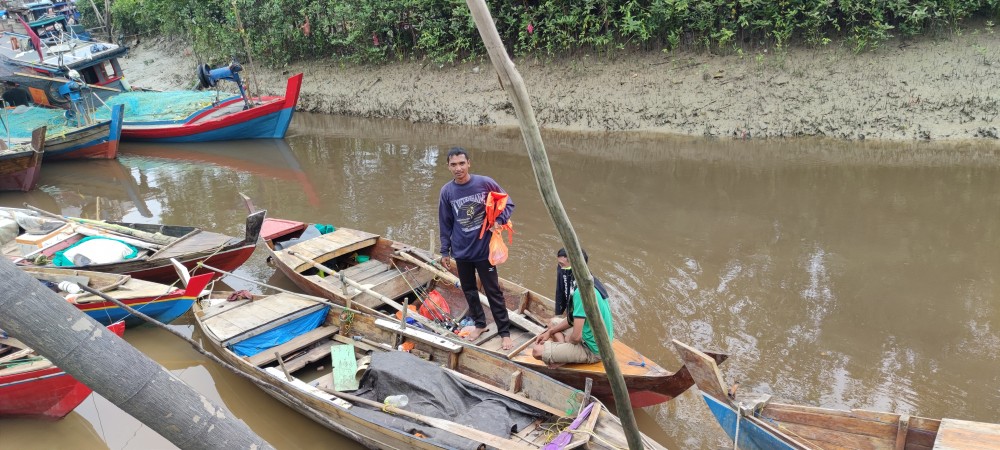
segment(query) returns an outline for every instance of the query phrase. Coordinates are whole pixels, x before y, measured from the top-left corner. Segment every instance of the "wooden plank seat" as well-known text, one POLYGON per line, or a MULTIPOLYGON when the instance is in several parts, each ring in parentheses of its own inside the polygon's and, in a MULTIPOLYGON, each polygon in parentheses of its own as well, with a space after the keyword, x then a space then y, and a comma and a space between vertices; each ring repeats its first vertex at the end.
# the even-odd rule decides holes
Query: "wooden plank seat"
MULTIPOLYGON (((342 271, 345 277, 361 284, 375 292, 391 299, 397 299, 409 293, 414 289, 426 284, 435 277, 431 272, 420 268, 412 268, 405 272, 379 261, 371 260, 342 271)), ((334 294, 340 296, 352 296, 352 302, 374 309, 382 305, 382 301, 369 294, 348 285, 346 289, 347 295, 344 294, 345 289, 338 276, 321 276, 317 274, 304 277, 328 289, 334 294)))
POLYGON ((282 293, 257 300, 236 308, 232 308, 215 314, 203 321, 205 329, 215 337, 222 344, 228 346, 254 336, 258 335, 294 320, 325 308, 327 305, 296 295, 287 293, 282 293))
MULTIPOLYGON (((322 343, 304 353, 291 359, 285 360, 285 367, 291 374, 301 369, 307 365, 325 358, 328 358, 330 354, 330 345, 322 343)), ((327 342, 331 345, 334 341, 331 340, 327 342)))
MULTIPOLYGON (((407 327, 403 332, 404 336, 452 353, 460 353, 462 350, 462 346, 441 336, 411 327, 407 327)), ((396 322, 384 319, 376 319, 375 325, 381 328, 390 331, 399 332, 399 322, 396 322)))
POLYGON ((313 267, 303 260, 299 256, 320 264, 335 258, 375 245, 379 236, 374 234, 356 230, 344 229, 337 229, 336 231, 304 241, 282 250, 275 252, 277 257, 288 267, 294 267, 296 272, 300 273, 313 267), (289 251, 295 252, 298 256, 288 254, 289 251))
POLYGON ((155 253, 149 256, 149 260, 166 260, 172 258, 189 254, 195 252, 210 252, 226 245, 233 239, 242 240, 237 238, 217 233, 201 230, 195 230, 182 238, 170 243, 159 250, 155 253))
MULTIPOLYGON (((331 326, 324 326, 312 330, 276 347, 264 351, 248 358, 249 362, 259 367, 273 362, 277 360, 275 352, 279 353, 283 358, 297 351, 335 334, 339 331, 339 327, 331 326)), ((324 350, 323 355, 313 360, 317 360, 329 354, 329 346, 319 346, 324 350)), ((308 362, 300 362, 302 367, 308 362)), ((289 372, 295 371, 289 368, 289 372)))
POLYGON ((947 418, 942 420, 933 448, 935 450, 968 449, 979 449, 1000 448, 1000 424, 995 424, 975 422, 947 418))

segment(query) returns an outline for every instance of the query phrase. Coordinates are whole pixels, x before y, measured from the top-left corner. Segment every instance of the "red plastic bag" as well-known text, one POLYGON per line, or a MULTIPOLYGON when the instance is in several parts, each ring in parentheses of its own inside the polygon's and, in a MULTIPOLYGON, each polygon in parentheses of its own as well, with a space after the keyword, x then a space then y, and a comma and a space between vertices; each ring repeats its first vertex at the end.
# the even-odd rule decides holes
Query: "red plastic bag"
POLYGON ((429 292, 427 299, 424 299, 419 309, 419 313, 425 317, 432 320, 446 320, 445 315, 451 316, 450 306, 441 294, 436 290, 429 292), (429 305, 428 303, 433 303, 433 305, 429 305))

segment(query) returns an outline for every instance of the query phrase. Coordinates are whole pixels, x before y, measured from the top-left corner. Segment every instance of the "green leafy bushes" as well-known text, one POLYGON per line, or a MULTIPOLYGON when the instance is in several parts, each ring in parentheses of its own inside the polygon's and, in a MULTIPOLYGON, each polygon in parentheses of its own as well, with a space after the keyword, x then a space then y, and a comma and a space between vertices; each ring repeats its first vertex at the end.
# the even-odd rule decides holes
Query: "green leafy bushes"
MULTIPOLYGON (((874 47, 894 36, 911 36, 930 30, 957 26, 960 21, 978 15, 993 19, 1000 11, 999 0, 488 0, 497 28, 512 53, 557 55, 580 50, 611 51, 624 48, 667 49, 688 46, 710 49, 747 45, 827 44, 832 39, 846 39, 857 52, 874 47)), ((116 0, 112 7, 113 23, 127 34, 163 34, 187 38, 201 55, 220 60, 249 51, 273 66, 304 58, 331 58, 355 62, 381 62, 395 59, 427 57, 436 62, 452 62, 484 54, 481 42, 464 0, 225 0, 209 2, 192 0, 116 0), (241 38, 238 22, 242 22, 247 44, 241 38)))

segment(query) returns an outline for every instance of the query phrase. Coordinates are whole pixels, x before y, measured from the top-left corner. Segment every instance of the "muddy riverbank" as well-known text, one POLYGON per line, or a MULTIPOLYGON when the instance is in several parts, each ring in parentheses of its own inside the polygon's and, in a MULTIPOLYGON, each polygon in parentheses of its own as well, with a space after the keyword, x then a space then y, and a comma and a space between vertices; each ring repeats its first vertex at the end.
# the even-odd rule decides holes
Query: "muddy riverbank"
MULTIPOLYGON (((715 137, 754 138, 821 136, 844 139, 929 140, 997 139, 1000 135, 1000 36, 991 27, 979 26, 936 38, 890 42, 876 51, 859 54, 835 44, 820 48, 744 52, 721 56, 689 52, 620 54, 613 56, 586 54, 558 60, 531 58, 515 61, 527 83, 538 118, 545 128, 598 131, 637 131, 715 137)), ((446 66, 422 61, 373 66, 340 65, 329 60, 298 62, 280 69, 259 69, 256 82, 265 93, 282 93, 286 76, 299 72, 306 73, 299 109, 312 112, 477 126, 516 127, 513 111, 488 60, 446 66)), ((128 77, 135 86, 168 89, 191 87, 197 58, 184 43, 153 38, 134 45, 124 65, 128 77)))

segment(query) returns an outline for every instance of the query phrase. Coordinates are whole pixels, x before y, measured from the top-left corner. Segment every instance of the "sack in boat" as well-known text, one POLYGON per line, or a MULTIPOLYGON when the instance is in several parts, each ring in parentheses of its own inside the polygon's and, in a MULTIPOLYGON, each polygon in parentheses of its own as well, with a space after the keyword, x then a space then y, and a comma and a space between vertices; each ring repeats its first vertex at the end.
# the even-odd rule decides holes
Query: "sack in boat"
POLYGON ((86 237, 65 250, 56 253, 56 257, 53 262, 58 266, 83 266, 97 264, 103 264, 119 262, 133 258, 138 254, 138 249, 121 241, 109 238, 99 237, 86 237))

